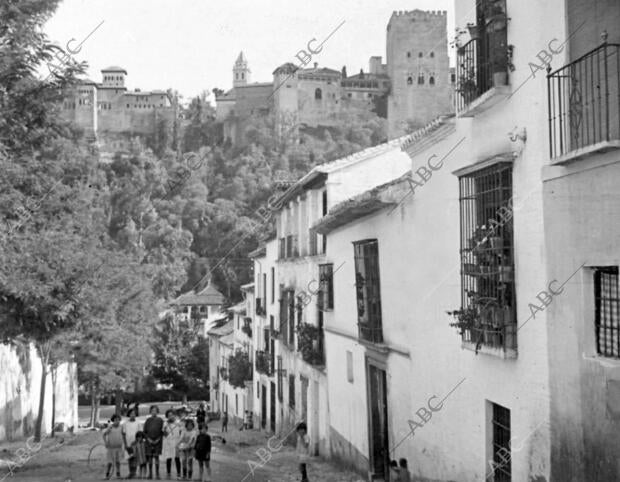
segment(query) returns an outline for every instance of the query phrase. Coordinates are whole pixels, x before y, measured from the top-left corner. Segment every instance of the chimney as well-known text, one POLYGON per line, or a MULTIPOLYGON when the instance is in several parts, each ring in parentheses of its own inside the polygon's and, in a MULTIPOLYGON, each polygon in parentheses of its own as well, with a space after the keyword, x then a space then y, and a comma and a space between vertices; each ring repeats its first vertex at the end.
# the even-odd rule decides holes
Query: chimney
POLYGON ((347 73, 346 66, 343 66, 342 69, 342 78, 345 79, 347 78, 347 73))
POLYGON ((318 67, 318 62, 314 62, 314 69, 316 70, 318 67))

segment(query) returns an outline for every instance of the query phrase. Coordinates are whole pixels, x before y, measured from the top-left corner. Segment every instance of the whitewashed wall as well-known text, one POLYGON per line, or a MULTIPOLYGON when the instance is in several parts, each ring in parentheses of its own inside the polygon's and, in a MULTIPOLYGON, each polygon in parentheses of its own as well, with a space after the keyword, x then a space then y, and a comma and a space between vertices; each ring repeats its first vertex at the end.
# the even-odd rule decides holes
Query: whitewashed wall
MULTIPOLYGON (((8 345, 1 344, 0 349, 0 426, 0 441, 15 439, 32 434, 38 412, 40 392, 41 374, 41 361, 33 346, 22 351, 8 345)), ((78 402, 77 371, 75 364, 65 363, 58 368, 55 389, 56 397, 55 422, 64 424, 65 429, 72 427, 77 428, 78 418, 77 406, 78 402)), ((44 405, 43 431, 47 433, 51 431, 52 415, 52 376, 48 372, 44 405)))

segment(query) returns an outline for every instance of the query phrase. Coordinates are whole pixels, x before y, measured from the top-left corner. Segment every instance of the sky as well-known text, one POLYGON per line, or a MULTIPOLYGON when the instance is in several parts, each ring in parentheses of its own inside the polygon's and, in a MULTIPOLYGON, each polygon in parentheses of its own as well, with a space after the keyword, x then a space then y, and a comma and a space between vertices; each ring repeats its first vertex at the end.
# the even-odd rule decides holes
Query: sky
POLYGON ((310 62, 340 70, 345 64, 350 74, 368 70, 369 56, 380 55, 385 59, 386 27, 393 10, 446 10, 448 14, 448 34, 454 31, 454 0, 230 0, 223 1, 205 0, 64 0, 45 26, 45 31, 52 40, 64 47, 72 39, 70 46, 74 47, 101 24, 83 44, 80 52, 75 55, 76 60, 89 62, 88 77, 97 82, 101 81, 101 69, 112 65, 124 67, 128 73, 126 84, 128 88, 146 90, 171 88, 179 91, 185 100, 216 87, 227 90, 232 86, 232 66, 240 51, 245 52, 252 74, 251 82, 271 82, 274 68, 286 62, 298 63, 295 55, 315 37, 319 43, 341 25, 310 62))

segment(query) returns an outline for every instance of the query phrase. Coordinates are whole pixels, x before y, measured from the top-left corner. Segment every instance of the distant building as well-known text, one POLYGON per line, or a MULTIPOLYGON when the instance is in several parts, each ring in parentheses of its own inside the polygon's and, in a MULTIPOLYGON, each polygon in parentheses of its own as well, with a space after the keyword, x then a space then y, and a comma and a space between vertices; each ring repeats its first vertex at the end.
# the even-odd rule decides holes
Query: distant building
POLYGON ((67 92, 63 104, 63 116, 85 130, 87 136, 101 141, 104 146, 112 144, 115 148, 121 147, 119 141, 133 135, 150 135, 155 133, 160 120, 173 121, 174 113, 173 99, 163 90, 143 91, 139 89, 129 92, 125 84, 127 72, 123 67, 113 66, 102 70, 102 83, 97 83, 89 79, 84 80, 67 92))
POLYGON ((191 291, 182 294, 178 297, 170 302, 170 306, 174 309, 176 316, 187 321, 192 320, 203 324, 203 334, 208 328, 209 321, 214 321, 221 315, 226 299, 213 285, 208 284, 204 289, 198 292, 191 291))
POLYGON ((279 135, 301 126, 315 127, 336 125, 353 113, 372 111, 389 120, 389 138, 394 138, 412 130, 412 126, 422 126, 439 116, 453 112, 453 79, 449 66, 447 46, 446 13, 415 10, 411 12, 395 12, 389 22, 387 34, 387 64, 383 64, 381 56, 370 56, 369 71, 348 77, 344 67, 341 71, 319 66, 316 62, 309 69, 289 62, 275 68, 272 83, 250 83, 251 73, 248 61, 242 51, 233 65, 233 88, 216 97, 217 119, 224 124, 224 136, 236 144, 243 142, 243 132, 250 117, 274 113, 279 135))

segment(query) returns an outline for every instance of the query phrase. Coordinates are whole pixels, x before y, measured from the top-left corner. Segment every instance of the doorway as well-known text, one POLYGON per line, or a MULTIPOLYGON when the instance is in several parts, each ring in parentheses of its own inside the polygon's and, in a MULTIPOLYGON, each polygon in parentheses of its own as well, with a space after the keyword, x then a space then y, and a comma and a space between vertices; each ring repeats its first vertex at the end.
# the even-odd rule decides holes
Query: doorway
POLYGON ((387 423, 388 417, 387 408, 386 371, 372 364, 368 364, 368 404, 370 417, 369 424, 369 455, 371 475, 373 480, 376 478, 387 477, 389 461, 389 451, 388 428, 387 423))
POLYGON ((264 429, 266 428, 267 406, 266 408, 267 398, 266 387, 265 385, 261 385, 261 428, 264 429))
POLYGON ((275 433, 276 429, 276 387, 274 382, 270 382, 270 430, 275 433))

